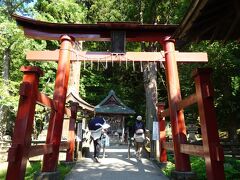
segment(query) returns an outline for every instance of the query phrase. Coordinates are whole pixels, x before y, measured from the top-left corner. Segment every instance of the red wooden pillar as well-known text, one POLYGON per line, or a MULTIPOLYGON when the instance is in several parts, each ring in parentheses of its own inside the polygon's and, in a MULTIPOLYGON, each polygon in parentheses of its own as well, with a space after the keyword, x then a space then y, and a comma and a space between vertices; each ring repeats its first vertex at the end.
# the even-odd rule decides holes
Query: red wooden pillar
POLYGON ((178 73, 177 65, 175 57, 175 40, 171 39, 170 40, 167 36, 164 40, 163 45, 165 56, 166 75, 167 79, 168 91, 168 95, 169 109, 171 122, 172 132, 172 136, 174 148, 175 164, 176 171, 186 172, 187 171, 191 171, 190 161, 189 159, 189 155, 181 153, 180 150, 180 144, 182 143, 186 143, 187 140, 186 135, 186 130, 184 117, 183 110, 177 111, 177 103, 181 100, 181 96, 179 80, 178 73))
POLYGON ((53 146, 53 153, 44 155, 42 171, 45 172, 52 172, 56 171, 57 163, 58 165, 59 148, 61 141, 62 130, 63 124, 64 113, 66 97, 68 83, 70 67, 70 54, 72 47, 72 40, 69 36, 65 35, 61 37, 61 45, 59 53, 58 67, 57 71, 54 91, 53 100, 55 105, 55 109, 52 109, 51 112, 48 130, 46 142, 46 144, 52 144, 53 146))
POLYGON ((74 157, 75 141, 75 126, 77 115, 78 103, 74 102, 72 102, 71 105, 71 115, 69 123, 69 131, 68 135, 69 149, 67 151, 66 158, 66 162, 72 162, 74 161, 74 157))
POLYGON ((31 145, 31 136, 33 129, 33 122, 34 118, 36 101, 37 97, 39 81, 39 76, 42 75, 42 71, 38 67, 23 66, 20 70, 24 73, 23 77, 23 81, 20 86, 20 90, 19 92, 20 96, 18 108, 13 135, 12 144, 8 152, 8 167, 7 172, 6 179, 10 180, 17 179, 24 179, 29 149, 31 145))
POLYGON ((165 122, 165 118, 160 116, 160 113, 165 110, 164 109, 165 103, 159 103, 157 104, 158 112, 159 127, 160 133, 160 138, 159 143, 160 149, 159 147, 160 151, 160 156, 159 158, 160 162, 164 163, 167 162, 167 152, 165 148, 163 146, 166 141, 166 137, 165 122))
POLYGON ((217 123, 216 116, 213 99, 213 94, 214 90, 212 84, 210 80, 211 69, 206 68, 204 69, 197 69, 193 72, 193 76, 195 81, 197 100, 200 118, 201 130, 202 134, 203 146, 205 160, 208 180, 225 180, 223 163, 224 159, 223 150, 220 144, 218 133, 217 123))

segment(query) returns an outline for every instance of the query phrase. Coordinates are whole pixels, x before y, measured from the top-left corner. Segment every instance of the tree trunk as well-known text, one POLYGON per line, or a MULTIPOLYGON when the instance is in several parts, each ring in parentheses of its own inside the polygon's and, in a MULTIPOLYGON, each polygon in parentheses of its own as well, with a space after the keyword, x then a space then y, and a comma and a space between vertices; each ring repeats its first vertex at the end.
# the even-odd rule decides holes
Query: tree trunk
POLYGON ((4 117, 3 115, 4 115, 3 109, 4 111, 3 106, 4 105, 0 105, 0 125, 1 123, 0 130, 0 140, 2 140, 6 129, 5 130, 4 117))
POLYGON ((143 76, 144 74, 144 85, 146 97, 146 128, 150 130, 151 137, 150 135, 151 143, 151 157, 155 157, 159 155, 157 155, 158 150, 155 141, 152 141, 152 137, 153 121, 157 121, 156 114, 157 95, 157 79, 156 64, 151 62, 145 64, 144 71, 143 76))
MULTIPOLYGON (((71 61, 70 74, 68 86, 68 91, 75 91, 73 92, 77 95, 79 95, 80 76, 81 72, 81 61, 71 61)), ((82 41, 78 42, 76 46, 78 47, 74 48, 78 51, 82 51, 82 41)))
POLYGON ((156 114, 157 93, 157 73, 155 69, 155 65, 156 66, 154 63, 150 62, 150 63, 145 65, 144 71, 143 76, 144 74, 144 85, 146 97, 146 128, 152 130, 153 119, 155 118, 156 114))
POLYGON ((5 83, 9 80, 10 70, 10 63, 11 55, 10 57, 11 50, 10 52, 10 47, 9 47, 5 49, 3 55, 3 71, 2 73, 3 79, 5 82, 5 83))

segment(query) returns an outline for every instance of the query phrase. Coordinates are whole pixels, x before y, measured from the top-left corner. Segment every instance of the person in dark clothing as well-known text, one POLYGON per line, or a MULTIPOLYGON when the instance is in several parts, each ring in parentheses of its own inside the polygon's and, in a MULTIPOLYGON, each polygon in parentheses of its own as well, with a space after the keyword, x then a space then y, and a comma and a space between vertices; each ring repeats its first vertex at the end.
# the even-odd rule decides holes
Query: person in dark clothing
POLYGON ((100 154, 101 148, 101 139, 99 138, 93 141, 94 143, 94 159, 97 161, 95 162, 99 162, 99 159, 98 158, 100 154))
POLYGON ((105 144, 106 146, 105 142, 106 144, 107 128, 109 127, 111 126, 107 126, 107 127, 106 129, 102 129, 100 137, 94 140, 93 137, 92 137, 94 145, 94 157, 95 161, 99 163, 100 162, 99 160, 99 156, 101 151, 102 145, 103 145, 104 155, 105 158, 105 144), (102 144, 101 140, 102 142, 102 139, 105 143, 104 144, 102 144))
POLYGON ((136 120, 137 120, 134 125, 134 140, 135 144, 136 156, 138 159, 141 158, 141 155, 144 142, 145 138, 145 126, 143 122, 142 121, 142 116, 137 116, 136 120))
POLYGON ((142 116, 137 116, 136 120, 137 120, 134 125, 134 132, 135 134, 138 129, 142 129, 144 132, 145 134, 145 126, 142 120, 142 116))
POLYGON ((104 138, 106 130, 110 127, 110 125, 106 123, 105 123, 101 125, 101 127, 96 130, 92 130, 91 133, 91 142, 93 139, 94 149, 94 160, 99 163, 100 162, 98 158, 99 158, 100 152, 102 147, 102 143, 101 142, 102 138, 104 138))

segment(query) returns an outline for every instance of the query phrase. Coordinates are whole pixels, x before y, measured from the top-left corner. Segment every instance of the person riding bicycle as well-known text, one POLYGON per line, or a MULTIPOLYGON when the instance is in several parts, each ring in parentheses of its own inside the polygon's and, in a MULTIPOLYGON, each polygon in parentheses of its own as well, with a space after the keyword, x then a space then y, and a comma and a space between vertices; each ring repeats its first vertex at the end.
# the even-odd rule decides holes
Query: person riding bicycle
POLYGON ((140 158, 142 154, 141 155, 142 151, 142 150, 145 138, 145 126, 142 120, 142 116, 138 115, 140 116, 137 116, 136 120, 137 120, 134 125, 134 138, 135 146, 136 154, 137 158, 140 158))

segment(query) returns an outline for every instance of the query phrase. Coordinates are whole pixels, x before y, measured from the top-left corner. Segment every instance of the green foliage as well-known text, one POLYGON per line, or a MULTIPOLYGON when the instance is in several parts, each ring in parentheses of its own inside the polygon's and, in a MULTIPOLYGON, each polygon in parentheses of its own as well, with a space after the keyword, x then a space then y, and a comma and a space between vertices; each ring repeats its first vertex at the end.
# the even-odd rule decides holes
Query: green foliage
POLYGON ((46 124, 47 126, 49 121, 50 115, 50 109, 47 108, 39 105, 36 105, 35 112, 34 121, 33 138, 36 139, 38 138, 38 136, 42 131, 45 126, 46 128, 46 124))
POLYGON ((170 154, 168 151, 167 156, 168 160, 166 166, 165 166, 161 169, 164 174, 169 177, 171 176, 171 172, 175 169, 174 158, 171 154, 170 156, 170 154))
MULTIPOLYGON (((21 53, 18 52, 22 51, 24 45, 23 41, 24 37, 22 32, 16 25, 16 24, 7 20, 5 21, 0 23, 0 54, 3 59, 4 53, 4 51, 8 48, 11 53, 11 65, 13 65, 12 70, 15 70, 17 66, 18 67, 21 65, 19 65, 20 63, 19 58, 23 58, 25 56, 21 53)), ((3 61, 1 61, 1 70, 3 67, 3 61)))
POLYGON ((235 180, 239 179, 240 175, 239 168, 240 170, 240 160, 239 160, 232 158, 225 158, 224 168, 226 179, 230 179, 235 180))
POLYGON ((170 177, 171 176, 171 172, 175 169, 175 164, 171 163, 173 162, 168 161, 166 165, 162 170, 162 171, 166 176, 170 177))
POLYGON ((232 93, 233 96, 238 96, 240 91, 240 77, 238 76, 235 76, 231 77, 231 86, 233 90, 232 93))
MULTIPOLYGON (((30 166, 28 166, 26 171, 25 178, 26 180, 30 180, 33 179, 35 173, 40 172, 41 168, 41 162, 30 162, 30 166)), ((63 180, 66 174, 69 173, 73 166, 71 165, 66 165, 61 163, 59 164, 58 165, 57 169, 60 173, 60 179, 63 180)))
POLYGON ((6 179, 6 170, 0 170, 0 179, 6 179))
POLYGON ((212 79, 215 90, 215 103, 219 128, 223 130, 228 130, 230 134, 236 133, 234 128, 240 128, 239 118, 240 118, 239 114, 240 106, 238 102, 240 101, 240 95, 239 97, 240 91, 239 86, 240 60, 239 62, 240 56, 240 47, 238 43, 234 42, 230 42, 223 44, 219 42, 215 42, 211 43, 207 41, 204 41, 198 44, 191 44, 189 47, 190 50, 193 51, 207 52, 209 61, 205 66, 211 67, 213 70, 213 77, 212 79))
POLYGON ((17 110, 19 97, 18 95, 19 83, 12 81, 1 80, 3 79, 1 77, 0 80, 0 107, 1 111, 0 124, 1 124, 0 131, 0 135, 9 135, 11 136, 13 131, 15 116, 17 110))
POLYGON ((100 22, 104 22, 108 21, 113 22, 119 21, 123 21, 126 19, 126 15, 123 13, 122 13, 124 10, 123 2, 114 0, 108 1, 110 0, 97 0, 93 2, 92 2, 89 8, 87 15, 88 21, 92 23, 100 22))
POLYGON ((55 0, 51 1, 45 0, 36 1, 34 13, 35 18, 42 20, 51 22, 72 23, 84 23, 86 14, 85 15, 86 10, 84 8, 81 4, 76 3, 76 0, 70 0, 66 1, 62 0, 55 0))
POLYGON ((192 157, 191 155, 190 159, 192 170, 192 171, 196 173, 197 177, 198 180, 201 180, 206 179, 206 168, 204 159, 200 157, 192 157))
POLYGON ((0 14, 4 16, 9 19, 11 19, 11 15, 16 12, 18 11, 19 12, 24 12, 25 8, 27 5, 27 4, 32 2, 34 0, 0 0, 0 14))
POLYGON ((53 95, 54 87, 55 83, 55 79, 57 70, 57 63, 55 62, 34 62, 30 64, 36 66, 40 67, 44 74, 40 79, 39 88, 41 91, 42 92, 50 97, 54 96, 53 95))
MULTIPOLYGON (((238 160, 234 158, 229 158, 225 157, 224 167, 224 171, 226 179, 236 180, 239 179, 240 174, 239 170, 240 166, 240 160, 238 160)), ((206 168, 205 161, 203 158, 199 157, 191 156, 190 159, 192 171, 196 173, 197 177, 197 180, 200 180, 207 179, 206 172, 206 168)), ((166 174, 169 178, 171 174, 171 173, 175 168, 173 156, 169 156, 168 154, 168 162, 165 168, 161 170, 164 172, 165 176, 166 174)))
MULTIPOLYGON (((81 88, 86 90, 84 91, 80 91, 82 97, 87 100, 90 104, 96 105, 102 101, 107 95, 110 90, 113 89, 118 97, 120 97, 123 102, 128 106, 140 112, 144 112, 145 103, 144 91, 143 84, 139 83, 142 81, 142 75, 140 71, 132 72, 132 64, 128 64, 129 70, 125 70, 127 64, 123 63, 121 65, 114 63, 113 68, 111 63, 108 64, 109 69, 102 69, 104 68, 102 64, 100 64, 101 70, 98 71, 96 66, 93 70, 89 68, 82 71, 81 80, 81 88)), ((134 68, 139 69, 139 67, 137 66, 134 68)))
POLYGON ((0 69, 4 77, 1 76, 0 81, 0 109, 3 113, 3 117, 1 117, 1 122, 6 129, 1 128, 1 133, 6 133, 10 135, 13 128, 18 102, 19 97, 18 93, 19 85, 23 74, 19 70, 22 65, 28 65, 29 63, 25 60, 25 56, 26 52, 30 49, 43 49, 45 46, 44 41, 35 41, 31 39, 27 39, 24 35, 22 31, 11 18, 11 14, 16 11, 24 11, 25 7, 24 3, 30 1, 17 1, 0 1, 0 4, 5 5, 0 7, 0 58, 4 60, 0 62, 0 69))
POLYGON ((30 161, 29 166, 28 165, 26 170, 25 177, 26 180, 30 180, 34 179, 34 174, 40 171, 41 167, 41 162, 31 162, 30 161))
MULTIPOLYGON (((28 163, 28 165, 26 169, 25 177, 24 179, 26 180, 30 180, 34 179, 34 174, 35 174, 41 171, 41 167, 42 165, 40 161, 35 161, 37 162, 32 162, 28 163)), ((66 174, 69 173, 73 166, 72 165, 68 165, 62 164, 60 163, 57 168, 57 169, 60 173, 60 179, 63 180, 66 174)), ((0 173, 0 179, 5 179, 6 177, 6 170, 1 170, 0 173)))
POLYGON ((181 20, 189 5, 190 0, 166 0, 160 1, 150 0, 142 0, 141 3, 141 9, 143 13, 143 22, 147 23, 151 23, 151 24, 155 23, 162 24, 172 24, 179 23, 181 20))
POLYGON ((89 1, 85 2, 85 6, 88 8, 87 19, 89 22, 94 23, 104 21, 104 22, 109 21, 115 22, 116 21, 134 21, 148 23, 165 23, 163 24, 170 23, 175 23, 180 21, 189 4, 189 0, 182 0, 178 1, 174 0, 166 1, 167 0, 162 1, 148 0, 124 0, 120 1, 114 0, 108 1, 110 0, 98 0, 94 1, 89 1))
POLYGON ((73 166, 74 165, 67 165, 63 163, 60 163, 60 165, 58 165, 58 170, 60 173, 60 179, 63 180, 66 175, 70 172, 73 166))
POLYGON ((0 105, 3 105, 11 107, 11 108, 14 113, 17 109, 18 101, 19 98, 18 95, 19 83, 12 81, 7 81, 7 82, 2 80, 2 78, 0 78, 0 105))

